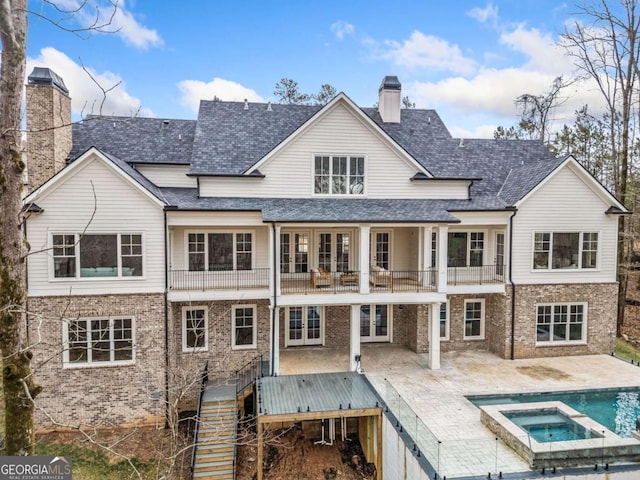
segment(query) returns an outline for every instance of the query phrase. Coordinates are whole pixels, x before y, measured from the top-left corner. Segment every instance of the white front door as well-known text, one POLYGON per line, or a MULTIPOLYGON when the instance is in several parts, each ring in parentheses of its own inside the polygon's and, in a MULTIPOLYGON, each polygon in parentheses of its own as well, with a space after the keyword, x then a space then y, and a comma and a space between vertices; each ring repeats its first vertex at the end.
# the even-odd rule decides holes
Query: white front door
POLYGON ((350 232, 323 232, 319 234, 318 249, 318 267, 327 272, 346 272, 350 270, 351 236, 350 232))
POLYGON ((309 306, 301 307, 288 307, 286 310, 286 317, 287 325, 285 346, 314 345, 322 345, 324 329, 322 310, 320 306, 309 306))
POLYGON ((390 232, 376 232, 372 235, 370 248, 371 256, 371 265, 376 265, 390 271, 390 232))
POLYGON ((391 318, 389 305, 362 305, 360 309, 360 334, 361 342, 388 342, 390 338, 391 318))

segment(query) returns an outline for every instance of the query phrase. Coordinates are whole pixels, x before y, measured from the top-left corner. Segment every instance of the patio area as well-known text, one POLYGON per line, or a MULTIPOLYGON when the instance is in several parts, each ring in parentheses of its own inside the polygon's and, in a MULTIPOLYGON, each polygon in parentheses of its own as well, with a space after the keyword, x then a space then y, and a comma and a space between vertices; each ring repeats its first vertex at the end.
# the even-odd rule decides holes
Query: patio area
MULTIPOLYGON (((416 354, 407 348, 388 344, 366 345, 361 345, 362 365, 367 377, 392 409, 400 410, 401 421, 409 433, 418 436, 418 440, 433 447, 424 452, 441 476, 449 478, 484 475, 488 472, 525 472, 529 470, 528 464, 501 441, 496 442, 494 434, 481 424, 479 409, 466 399, 466 395, 479 395, 592 389, 633 386, 640 386, 640 368, 607 355, 577 356, 519 360, 503 360, 487 352, 458 352, 442 353, 441 370, 428 370, 426 354, 416 354), (421 429, 407 406, 415 413, 428 429, 421 429)), ((348 351, 324 348, 287 349, 281 352, 281 374, 342 371, 348 367, 348 351)))

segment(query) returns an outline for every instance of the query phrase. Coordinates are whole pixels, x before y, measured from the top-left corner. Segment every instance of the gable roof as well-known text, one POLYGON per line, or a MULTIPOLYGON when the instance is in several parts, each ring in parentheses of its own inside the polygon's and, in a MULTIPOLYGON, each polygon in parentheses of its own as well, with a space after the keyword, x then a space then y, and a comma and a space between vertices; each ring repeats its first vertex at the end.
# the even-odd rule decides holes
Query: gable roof
POLYGON ((271 154, 306 128, 325 111, 330 111, 333 105, 343 102, 370 127, 415 166, 419 178, 432 176, 436 179, 458 179, 471 181, 470 198, 494 198, 493 205, 514 206, 552 174, 565 160, 557 158, 538 140, 454 139, 435 110, 401 109, 401 123, 383 123, 376 108, 359 108, 345 94, 340 94, 326 106, 210 101, 201 102, 197 121, 112 117, 98 118, 92 117, 73 127, 74 143, 70 158, 76 158, 93 145, 122 170, 158 199, 162 199, 163 192, 133 169, 128 170, 129 165, 150 164, 190 165, 190 175, 249 176, 261 177, 258 167, 270 158, 271 154))
POLYGON ((202 100, 200 106, 192 151, 190 175, 237 175, 242 174, 281 142, 294 132, 322 107, 321 106, 269 104, 259 103, 247 103, 247 110, 244 102, 227 102, 202 100))
POLYGON ((95 156, 120 175, 125 180, 155 203, 161 206, 165 206, 167 202, 159 188, 127 163, 110 154, 103 152, 95 147, 91 147, 76 158, 78 159, 61 170, 42 185, 28 195, 24 200, 25 204, 32 203, 53 191, 68 177, 74 175, 77 170, 81 168, 84 163, 95 156))
POLYGON ((196 120, 183 120, 134 117, 102 117, 90 116, 79 123, 74 123, 72 128, 73 144, 69 157, 72 161, 76 159, 91 147, 95 147, 101 151, 106 152, 130 164, 174 164, 189 165, 191 156, 196 125, 196 120))

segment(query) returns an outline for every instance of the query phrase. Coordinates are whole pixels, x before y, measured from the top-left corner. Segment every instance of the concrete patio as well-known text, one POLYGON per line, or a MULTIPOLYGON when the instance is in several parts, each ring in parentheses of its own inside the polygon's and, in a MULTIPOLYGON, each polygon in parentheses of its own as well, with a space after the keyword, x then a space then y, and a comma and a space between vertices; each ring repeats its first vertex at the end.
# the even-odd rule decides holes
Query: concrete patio
MULTIPOLYGON (((496 442, 495 435, 481 424, 479 410, 464 397, 475 395, 555 391, 640 386, 640 368, 607 355, 580 356, 517 360, 503 360, 487 352, 451 352, 442 354, 442 369, 429 371, 425 354, 417 354, 405 347, 383 344, 363 344, 361 348, 363 368, 367 377, 393 410, 406 403, 430 431, 424 431, 407 418, 409 434, 413 430, 424 443, 440 451, 424 452, 440 475, 449 478, 468 476, 485 475, 489 472, 524 472, 529 470, 527 463, 501 442, 496 442)), ((281 350, 281 374, 342 371, 348 369, 348 351, 328 348, 305 348, 281 350)))

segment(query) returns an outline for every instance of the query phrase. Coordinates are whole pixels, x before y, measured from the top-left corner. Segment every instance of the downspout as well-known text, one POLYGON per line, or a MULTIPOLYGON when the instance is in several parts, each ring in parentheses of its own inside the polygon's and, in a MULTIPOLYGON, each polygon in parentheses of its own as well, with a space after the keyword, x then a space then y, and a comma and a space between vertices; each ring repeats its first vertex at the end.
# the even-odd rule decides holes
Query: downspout
POLYGON ((164 243, 165 265, 165 276, 164 299, 164 316, 165 338, 165 398, 166 402, 165 419, 165 429, 169 429, 169 406, 170 402, 169 397, 169 331, 168 292, 169 288, 168 281, 168 268, 169 264, 168 259, 168 241, 167 218, 167 213, 165 209, 163 212, 164 218, 164 235, 165 239, 164 243))
POLYGON ((517 208, 512 206, 513 210, 509 220, 509 281, 511 284, 512 293, 511 304, 511 331, 510 354, 510 359, 515 360, 515 350, 514 352, 515 344, 515 313, 516 288, 512 278, 513 238, 513 219, 517 213, 517 208))
POLYGON ((274 368, 275 360, 275 334, 276 336, 275 328, 277 301, 277 272, 280 265, 276 265, 277 256, 276 231, 275 223, 271 222, 272 227, 273 239, 272 244, 273 266, 273 302, 271 312, 271 335, 270 370, 272 377, 275 372, 274 368))

